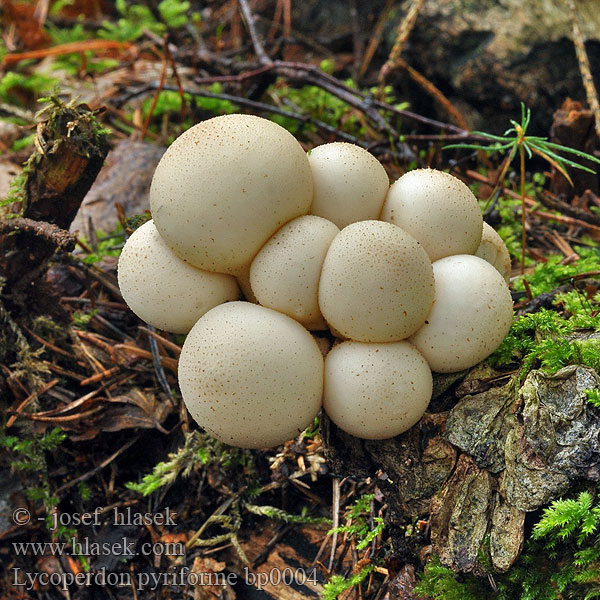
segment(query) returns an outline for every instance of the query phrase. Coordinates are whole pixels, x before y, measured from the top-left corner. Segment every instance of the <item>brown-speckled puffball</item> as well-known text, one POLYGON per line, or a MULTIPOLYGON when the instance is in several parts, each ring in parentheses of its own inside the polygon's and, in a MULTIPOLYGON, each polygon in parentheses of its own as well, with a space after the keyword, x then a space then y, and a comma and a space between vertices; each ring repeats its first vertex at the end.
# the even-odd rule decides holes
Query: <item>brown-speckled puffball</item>
POLYGON ((295 219, 280 229, 261 249, 252 263, 250 271, 250 280, 252 291, 260 304, 279 311, 295 319, 308 329, 326 329, 327 325, 321 314, 318 303, 318 287, 322 265, 331 242, 339 232, 339 228, 331 222, 321 217, 307 215, 295 219))
POLYGON ((338 427, 355 436, 368 439, 385 439, 398 435, 411 427, 422 417, 430 401, 432 392, 432 373, 425 359, 411 343, 405 341, 385 344, 369 344, 357 342, 344 342, 334 347, 327 356, 325 366, 324 410, 338 427))
POLYGON ((494 267, 481 258, 470 255, 457 255, 444 258, 433 263, 435 282, 435 302, 425 325, 409 339, 424 356, 434 372, 446 373, 455 372, 472 367, 495 351, 508 333, 513 317, 513 304, 509 289, 504 279, 494 267))
POLYGON ((324 361, 319 347, 309 332, 296 321, 276 311, 246 302, 232 302, 216 307, 204 315, 191 330, 183 346, 178 366, 180 387, 187 408, 198 424, 215 437, 233 446, 252 448, 263 448, 275 446, 299 435, 313 420, 320 408, 322 398, 324 361))
POLYGON ((211 271, 235 274, 248 265, 265 242, 285 223, 308 212, 313 197, 313 181, 306 154, 297 140, 282 127, 266 119, 250 115, 230 114, 203 121, 179 136, 166 151, 156 169, 150 191, 151 210, 157 229, 175 253, 193 265, 211 271))
POLYGON ((432 266, 424 249, 414 238, 397 226, 379 221, 360 221, 345 228, 333 239, 323 265, 319 287, 319 306, 324 317, 332 329, 349 339, 366 342, 392 342, 407 338, 423 324, 432 306, 434 293, 434 283, 432 266))
POLYGON ((495 267, 508 284, 510 279, 511 271, 511 261, 508 249, 499 234, 488 224, 484 222, 481 242, 475 254, 477 256, 485 260, 495 267))
POLYGON ((344 142, 334 142, 314 147, 308 157, 314 180, 314 196, 310 211, 311 214, 323 217, 333 222, 341 229, 354 222, 372 219, 378 219, 389 187, 389 179, 381 163, 366 150, 357 145, 344 142))
POLYGON ((160 236, 152 220, 139 227, 126 242, 119 259, 118 268, 118 279, 119 287, 124 299, 133 312, 146 322, 160 329, 175 333, 187 333, 201 316, 214 307, 225 302, 239 299, 240 292, 235 278, 229 275, 209 272, 193 267, 176 256, 160 236))
POLYGON ((432 169, 417 169, 403 174, 390 188, 381 215, 381 219, 399 226, 409 233, 423 245, 432 262, 446 256, 460 254, 475 254, 481 240, 483 220, 477 200, 473 194, 463 182, 448 173, 432 169))

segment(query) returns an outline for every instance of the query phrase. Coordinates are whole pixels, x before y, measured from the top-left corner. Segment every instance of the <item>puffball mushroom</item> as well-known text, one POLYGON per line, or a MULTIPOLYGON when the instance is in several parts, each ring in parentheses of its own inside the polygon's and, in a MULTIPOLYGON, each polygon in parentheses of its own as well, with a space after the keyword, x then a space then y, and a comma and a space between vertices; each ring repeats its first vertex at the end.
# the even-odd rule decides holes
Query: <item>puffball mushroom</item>
POLYGON ((330 220, 341 229, 354 222, 373 219, 378 219, 389 187, 389 179, 381 163, 366 150, 357 145, 344 142, 334 142, 314 147, 308 156, 314 182, 314 195, 310 213, 330 220))
POLYGON ((318 303, 318 286, 322 265, 331 242, 340 231, 336 225, 325 219, 317 216, 307 215, 295 219, 283 227, 271 237, 259 252, 252 263, 250 270, 250 282, 252 290, 260 304, 279 311, 297 320, 308 329, 326 329, 327 325, 322 317, 318 303))
POLYGON ((248 265, 265 242, 282 226, 294 218, 308 213, 313 195, 312 175, 306 154, 297 140, 282 127, 266 119, 250 115, 230 114, 209 119, 194 126, 177 138, 165 152, 155 171, 150 190, 150 202, 153 219, 161 235, 177 255, 197 267, 212 271, 235 274, 248 265))
POLYGON ((406 173, 390 187, 381 215, 381 219, 397 225, 409 233, 422 244, 432 262, 449 255, 475 253, 481 241, 483 220, 477 200, 473 194, 463 182, 448 173, 432 169, 417 169, 406 173))
POLYGON ((441 373, 456 372, 474 366, 495 351, 508 333, 513 315, 513 304, 509 289, 504 279, 494 267, 481 258, 470 255, 456 255, 441 259, 433 263, 435 282, 435 301, 425 324, 409 339, 423 355, 433 371, 441 373))
POLYGON ((278 445, 300 434, 313 420, 320 408, 322 398, 324 361, 318 346, 309 332, 293 319, 274 310, 245 302, 232 302, 213 308, 196 323, 186 338, 180 357, 178 370, 180 387, 187 408, 198 424, 215 437, 231 445, 249 448, 264 448, 278 445))
POLYGON ((324 261, 320 279, 318 296, 320 309, 328 324, 344 337, 363 342, 392 342, 401 340, 411 335, 423 324, 432 306, 434 294, 434 283, 432 266, 424 249, 413 237, 397 226, 385 222, 369 220, 352 224, 343 229, 334 239, 330 246, 324 261))
POLYGON ((413 345, 406 341, 381 344, 371 344, 348 341, 335 346, 326 357, 325 366, 324 410, 338 427, 355 436, 368 439, 384 439, 396 436, 412 427, 423 415, 430 401, 432 393, 432 373, 425 359, 413 345))
POLYGON ((214 307, 225 302, 239 299, 240 292, 236 281, 232 276, 204 271, 191 266, 175 255, 160 236, 152 219, 138 228, 128 239, 121 253, 118 264, 118 284, 124 299, 134 313, 148 323, 160 329, 175 333, 187 333, 201 316, 214 307))
POLYGON ((508 284, 510 279, 511 269, 511 261, 508 249, 499 234, 488 224, 484 222, 481 242, 475 254, 477 256, 485 260, 495 267, 508 284))

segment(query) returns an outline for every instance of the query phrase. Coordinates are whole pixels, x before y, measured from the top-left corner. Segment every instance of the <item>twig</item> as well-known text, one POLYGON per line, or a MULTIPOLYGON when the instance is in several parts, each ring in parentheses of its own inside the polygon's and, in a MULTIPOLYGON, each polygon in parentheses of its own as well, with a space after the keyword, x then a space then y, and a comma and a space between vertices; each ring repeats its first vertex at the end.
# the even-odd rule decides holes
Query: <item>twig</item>
POLYGON ((580 25, 575 3, 575 0, 568 0, 570 10, 573 29, 573 42, 575 49, 585 91, 587 100, 594 115, 596 134, 600 140, 600 105, 597 92, 592 75, 584 38, 580 25))
POLYGON ((88 479, 107 466, 121 454, 128 449, 140 439, 140 436, 136 436, 127 442, 115 452, 90 471, 66 483, 53 492, 58 496, 63 492, 77 484, 88 479))
MULTIPOLYGON (((152 335, 148 335, 148 339, 152 355, 153 367, 159 383, 164 392, 171 398, 173 397, 172 391, 166 377, 165 372, 161 363, 161 358, 157 341, 152 335)), ((155 332, 155 328, 148 324, 148 330, 154 332, 155 332)))
POLYGON ((376 49, 380 42, 385 28, 385 26, 396 3, 395 0, 387 0, 387 2, 379 17, 371 35, 369 42, 363 56, 362 62, 360 66, 358 74, 359 78, 363 76, 371 62, 375 53, 376 49))
POLYGON ((248 29, 255 52, 258 59, 261 64, 266 65, 272 63, 272 61, 267 54, 256 30, 254 19, 254 17, 246 0, 238 0, 239 5, 242 16, 248 29))
POLYGON ((333 521, 332 526, 334 530, 330 555, 328 565, 328 570, 330 574, 332 572, 333 564, 337 547, 337 542, 338 532, 336 530, 339 526, 340 491, 340 482, 338 478, 333 478, 333 498, 332 517, 333 521))
POLYGON ((19 217, 12 219, 0 220, 0 234, 9 234, 13 232, 22 232, 32 234, 45 240, 55 246, 57 250, 69 251, 73 250, 75 243, 75 237, 67 231, 54 224, 23 217, 19 217))
POLYGON ((378 77, 380 87, 384 86, 387 76, 399 66, 399 61, 406 42, 416 22, 417 16, 425 0, 413 0, 413 1, 405 17, 401 22, 397 30, 396 39, 388 58, 380 70, 378 77))

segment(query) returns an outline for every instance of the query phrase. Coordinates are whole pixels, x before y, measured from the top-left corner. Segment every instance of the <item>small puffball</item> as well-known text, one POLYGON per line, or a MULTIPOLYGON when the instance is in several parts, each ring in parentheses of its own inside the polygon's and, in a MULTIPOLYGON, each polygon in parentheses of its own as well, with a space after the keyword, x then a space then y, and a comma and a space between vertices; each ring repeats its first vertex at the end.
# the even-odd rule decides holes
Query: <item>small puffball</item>
POLYGON ((208 272, 193 267, 177 257, 160 236, 152 220, 139 227, 129 238, 121 253, 118 264, 118 284, 124 299, 133 312, 143 320, 157 328, 176 333, 187 333, 201 316, 214 307, 225 302, 239 299, 240 292, 236 280, 230 275, 208 272))
POLYGON ((414 238, 397 226, 379 221, 362 221, 347 226, 333 239, 324 261, 319 286, 319 304, 322 313, 331 328, 349 339, 366 342, 392 342, 401 340, 411 335, 423 324, 432 306, 434 293, 432 266, 424 249, 414 238))
POLYGON ((313 195, 312 175, 306 154, 297 140, 282 127, 266 119, 250 115, 230 114, 209 119, 194 126, 177 138, 165 152, 155 171, 150 191, 151 210, 157 229, 175 253, 193 265, 211 271, 235 274, 250 263, 263 244, 282 226, 293 218, 308 213, 313 195))
POLYGON ((511 271, 511 261, 508 249, 499 234, 488 224, 484 222, 483 227, 482 239, 475 255, 485 260, 495 267, 508 284, 510 279, 511 271))
POLYGON ((432 393, 432 374, 427 362, 413 345, 405 341, 385 344, 370 344, 355 342, 344 342, 334 347, 326 357, 325 368, 324 410, 338 427, 355 436, 368 439, 384 439, 396 436, 412 427, 423 415, 430 401, 432 393))
POLYGON ((470 255, 457 255, 444 258, 433 263, 435 282, 435 301, 425 324, 409 339, 427 360, 432 370, 441 373, 451 373, 472 367, 486 358, 497 349, 509 331, 513 315, 513 304, 508 286, 498 271, 483 259, 470 255))
POLYGON ((390 187, 380 219, 399 225, 422 244, 432 261, 451 255, 475 253, 481 240, 483 219, 477 200, 473 194, 463 182, 448 173, 432 169, 416 169, 403 175, 390 187))
POLYGON ((252 263, 250 270, 250 284, 255 296, 261 305, 277 310, 297 320, 308 329, 326 329, 327 326, 321 314, 318 303, 318 286, 322 265, 331 242, 339 232, 338 227, 328 220, 316 216, 308 215, 293 220, 278 231, 261 249, 252 263))
POLYGON ((232 302, 217 307, 208 312, 194 325, 183 346, 179 361, 178 371, 180 388, 187 408, 195 420, 213 436, 233 446, 252 448, 273 447, 297 436, 311 423, 320 409, 322 397, 324 361, 318 346, 309 332, 293 319, 273 310, 245 302, 232 302))
POLYGON ((314 185, 314 196, 309 214, 321 216, 333 222, 341 229, 354 222, 372 219, 378 219, 389 187, 389 179, 381 163, 366 150, 354 144, 343 142, 333 142, 316 147, 310 151, 308 158, 313 175, 314 185))

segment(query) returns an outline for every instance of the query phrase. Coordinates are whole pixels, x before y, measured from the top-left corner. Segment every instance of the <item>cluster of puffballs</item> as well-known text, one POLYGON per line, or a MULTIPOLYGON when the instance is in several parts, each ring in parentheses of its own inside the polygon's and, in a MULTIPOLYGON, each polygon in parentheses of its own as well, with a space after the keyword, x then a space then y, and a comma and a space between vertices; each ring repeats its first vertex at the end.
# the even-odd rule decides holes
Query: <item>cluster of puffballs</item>
POLYGON ((296 139, 282 127, 261 117, 233 114, 205 120, 185 132, 171 144, 155 170, 150 193, 151 219, 129 236, 118 262, 120 292, 134 313, 156 328, 186 335, 178 365, 179 385, 187 408, 199 425, 215 437, 235 447, 270 448, 295 437, 313 422, 321 407, 338 427, 355 436, 370 439, 392 438, 413 426, 423 415, 432 397, 432 372, 455 373, 481 362, 499 346, 509 329, 514 311, 508 285, 510 258, 502 239, 483 220, 476 197, 461 180, 435 169, 410 170, 391 185, 381 162, 360 146, 341 142, 323 144, 306 153, 296 139), (330 331, 325 337, 310 332, 330 331))

